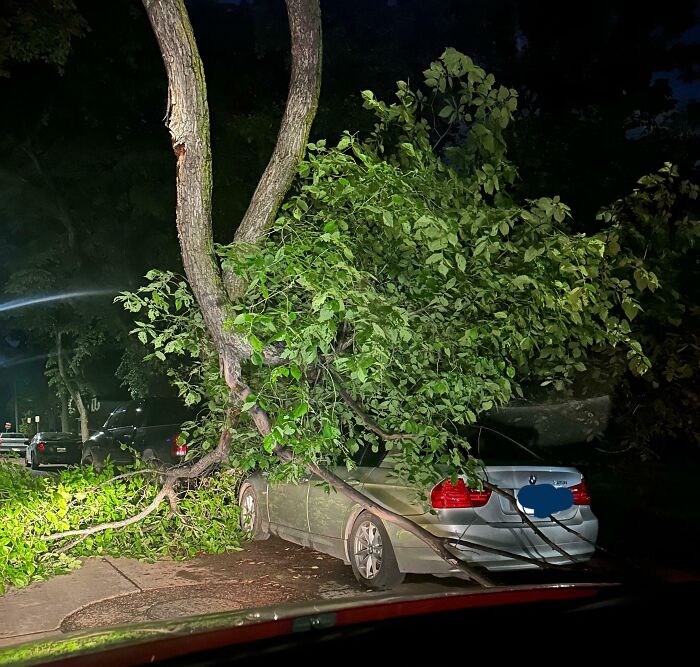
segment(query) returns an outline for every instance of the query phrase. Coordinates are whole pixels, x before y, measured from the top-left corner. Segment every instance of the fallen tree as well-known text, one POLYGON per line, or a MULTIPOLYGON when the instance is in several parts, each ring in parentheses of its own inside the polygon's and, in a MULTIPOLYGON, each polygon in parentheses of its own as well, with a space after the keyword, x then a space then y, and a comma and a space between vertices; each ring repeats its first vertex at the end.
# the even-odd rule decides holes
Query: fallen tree
MULTIPOLYGON (((491 582, 455 554, 455 545, 498 551, 462 540, 444 540, 366 497, 328 469, 338 461, 352 467, 352 457, 363 445, 401 452, 396 474, 424 489, 440 478, 464 475, 471 486, 482 487, 482 463, 471 455, 465 429, 476 422, 478 415, 521 395, 525 377, 564 391, 594 351, 618 349, 641 374, 649 363, 631 332, 627 315, 635 306, 635 287, 618 278, 624 254, 607 247, 609 231, 591 236, 568 231, 569 208, 556 197, 516 203, 507 192, 518 174, 507 158, 504 134, 517 107, 517 93, 500 85, 464 55, 449 49, 425 71, 425 90, 414 90, 399 81, 396 104, 387 105, 365 90, 364 104, 378 119, 373 133, 365 139, 346 133, 334 148, 319 140, 305 148, 318 97, 321 55, 320 16, 317 0, 287 0, 293 57, 290 92, 275 151, 231 245, 214 247, 211 215, 212 169, 208 111, 203 67, 183 0, 143 0, 163 57, 169 83, 167 123, 177 163, 176 222, 186 277, 153 270, 145 287, 119 298, 129 310, 147 314, 135 330, 161 360, 177 354, 190 360, 189 370, 173 370, 173 380, 187 403, 208 399, 207 418, 191 426, 190 442, 200 444, 197 461, 162 473, 163 487, 149 506, 127 521, 138 521, 165 501, 177 513, 177 484, 206 475, 228 462, 243 470, 274 467, 274 475, 294 479, 308 471, 364 509, 414 534, 454 567, 484 586, 491 582), (296 173, 294 191, 286 193, 296 173)), ((51 542, 107 529, 103 525, 46 536, 51 542)), ((543 532, 521 515, 536 534, 543 532)))

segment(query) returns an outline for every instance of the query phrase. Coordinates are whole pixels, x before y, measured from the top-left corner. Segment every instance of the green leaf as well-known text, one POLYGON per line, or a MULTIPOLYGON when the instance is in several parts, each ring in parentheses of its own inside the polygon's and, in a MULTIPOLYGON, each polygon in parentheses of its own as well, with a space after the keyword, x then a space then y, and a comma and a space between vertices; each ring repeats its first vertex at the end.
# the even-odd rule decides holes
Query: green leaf
POLYGON ((524 262, 530 262, 536 258, 541 252, 536 248, 531 246, 526 249, 524 256, 524 262))
POLYGON ((636 316, 640 309, 639 305, 633 301, 629 299, 625 299, 622 303, 622 307, 628 320, 632 321, 636 316))
POLYGON ((309 408, 308 404, 304 402, 300 404, 296 407, 292 413, 292 418, 296 420, 301 418, 307 413, 309 408))
POLYGON ((250 333, 249 338, 250 343, 254 350, 259 351, 257 352, 262 352, 263 348, 263 345, 261 341, 255 335, 255 334, 250 333))
POLYGON ((256 396, 251 394, 246 399, 241 408, 242 412, 247 412, 255 406, 257 401, 256 396))

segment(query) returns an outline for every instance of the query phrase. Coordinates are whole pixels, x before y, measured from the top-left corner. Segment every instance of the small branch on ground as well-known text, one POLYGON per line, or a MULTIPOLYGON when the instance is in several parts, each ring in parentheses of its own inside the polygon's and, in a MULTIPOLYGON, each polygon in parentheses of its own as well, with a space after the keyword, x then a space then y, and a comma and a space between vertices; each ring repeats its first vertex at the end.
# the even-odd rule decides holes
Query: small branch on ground
POLYGON ((166 483, 149 505, 140 512, 132 517, 123 520, 103 523, 89 528, 64 531, 48 535, 41 537, 45 541, 55 541, 66 537, 79 536, 87 536, 110 529, 119 529, 140 522, 157 509, 160 505, 169 495, 175 494, 171 484, 166 483))
MULTIPOLYGON (((228 458, 231 439, 231 431, 226 427, 222 432, 219 442, 216 448, 190 466, 163 471, 147 470, 151 472, 156 472, 162 475, 163 485, 161 489, 149 505, 140 512, 132 517, 120 521, 101 523, 89 528, 72 530, 55 533, 41 537, 45 541, 53 541, 74 536, 82 536, 80 539, 62 547, 59 552, 67 551, 75 546, 87 536, 110 529, 119 529, 140 522, 157 509, 164 500, 168 501, 171 513, 181 518, 179 510, 175 486, 178 480, 200 478, 209 473, 228 458)), ((232 408, 228 414, 230 423, 235 423, 241 411, 232 408)), ((138 474, 146 471, 140 470, 117 476, 103 483, 138 474)))

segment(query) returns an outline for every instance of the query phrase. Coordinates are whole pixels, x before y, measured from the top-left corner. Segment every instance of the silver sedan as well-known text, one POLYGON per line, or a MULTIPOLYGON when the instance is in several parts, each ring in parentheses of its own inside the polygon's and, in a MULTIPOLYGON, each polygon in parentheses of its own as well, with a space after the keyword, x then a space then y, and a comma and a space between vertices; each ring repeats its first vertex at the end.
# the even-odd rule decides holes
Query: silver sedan
MULTIPOLYGON (((255 473, 246 480, 240 489, 241 525, 256 539, 265 539, 271 534, 341 559, 351 566, 358 581, 371 589, 385 589, 397 586, 408 572, 448 576, 460 575, 421 541, 405 530, 375 517, 341 494, 326 490, 318 477, 306 478, 298 484, 269 482, 265 473, 255 473)), ((363 454, 358 466, 349 472, 345 466, 331 468, 334 473, 383 506, 407 517, 437 536, 468 541, 527 557, 542 559, 551 564, 563 564, 570 561, 545 542, 527 525, 508 499, 496 493, 470 490, 462 479, 454 486, 446 479, 424 493, 399 481, 393 471, 396 461, 394 455, 379 456, 368 451, 363 454)), ((488 465, 482 475, 491 483, 514 494, 531 483, 569 489, 573 505, 550 515, 586 538, 588 542, 566 530, 548 517, 540 518, 526 506, 519 506, 547 538, 579 562, 591 559, 598 530, 598 521, 590 507, 590 497, 581 473, 576 468, 544 465, 539 460, 537 465, 488 465)), ((463 560, 490 570, 510 570, 537 567, 530 563, 476 549, 458 547, 463 560)))

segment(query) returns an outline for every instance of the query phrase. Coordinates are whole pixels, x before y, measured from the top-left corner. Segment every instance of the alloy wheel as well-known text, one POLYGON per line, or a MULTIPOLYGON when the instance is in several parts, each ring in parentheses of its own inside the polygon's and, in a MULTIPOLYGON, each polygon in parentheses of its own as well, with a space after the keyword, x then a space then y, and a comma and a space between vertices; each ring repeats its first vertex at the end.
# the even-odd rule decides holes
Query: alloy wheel
POLYGON ((376 577, 381 570, 383 554, 383 548, 381 535, 376 525, 370 521, 365 521, 360 524, 354 540, 354 556, 357 567, 363 577, 370 580, 376 577))
POLYGON ((251 492, 246 492, 242 500, 241 509, 241 519, 240 517, 241 526, 245 532, 252 534, 255 527, 256 513, 255 500, 251 492))

